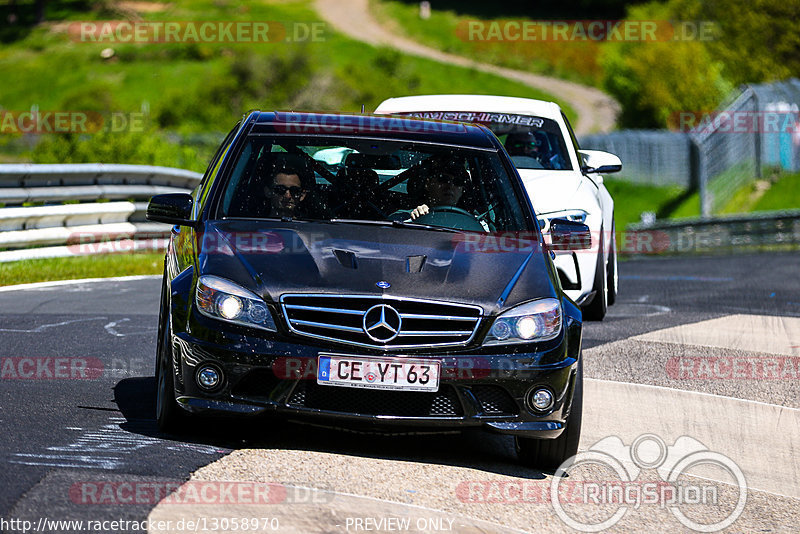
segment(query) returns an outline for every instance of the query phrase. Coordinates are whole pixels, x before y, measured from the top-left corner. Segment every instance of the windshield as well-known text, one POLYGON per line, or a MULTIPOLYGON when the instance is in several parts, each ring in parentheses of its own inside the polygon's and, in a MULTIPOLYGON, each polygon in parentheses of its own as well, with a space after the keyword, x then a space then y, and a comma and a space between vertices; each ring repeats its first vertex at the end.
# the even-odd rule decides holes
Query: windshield
POLYGON ((349 137, 268 135, 252 135, 239 154, 230 177, 222 194, 217 213, 220 218, 282 218, 356 222, 365 224, 422 225, 435 229, 482 232, 531 230, 523 208, 525 200, 518 195, 498 153, 491 150, 392 140, 349 137))
POLYGON ((470 112, 412 112, 398 114, 428 119, 478 123, 488 127, 502 142, 517 168, 526 169, 571 170, 573 169, 561 130, 556 121, 536 116, 502 113, 470 112))

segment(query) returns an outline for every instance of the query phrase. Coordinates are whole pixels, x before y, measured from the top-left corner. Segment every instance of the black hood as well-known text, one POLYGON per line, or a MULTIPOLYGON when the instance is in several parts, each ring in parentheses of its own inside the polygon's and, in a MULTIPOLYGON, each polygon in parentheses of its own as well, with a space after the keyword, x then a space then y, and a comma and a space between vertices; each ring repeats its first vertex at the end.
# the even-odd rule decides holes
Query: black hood
POLYGON ((470 233, 460 233, 364 224, 293 222, 254 220, 226 220, 205 223, 199 260, 200 274, 212 274, 230 279, 270 301, 278 301, 281 294, 299 292, 354 294, 432 299, 480 305, 487 314, 497 313, 500 297, 512 287, 502 307, 506 308, 533 297, 557 297, 544 253, 536 247, 502 247, 495 236, 470 233), (390 287, 380 288, 378 282, 387 282, 390 287))

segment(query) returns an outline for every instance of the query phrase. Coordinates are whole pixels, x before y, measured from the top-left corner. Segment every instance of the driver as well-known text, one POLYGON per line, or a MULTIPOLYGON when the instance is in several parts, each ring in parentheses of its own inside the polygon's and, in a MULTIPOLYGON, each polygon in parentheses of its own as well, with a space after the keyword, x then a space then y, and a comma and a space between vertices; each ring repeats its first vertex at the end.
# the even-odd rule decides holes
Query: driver
POLYGON ((547 144, 545 135, 540 132, 524 131, 526 132, 512 133, 507 136, 505 143, 505 147, 510 156, 524 156, 536 159, 543 163, 548 163, 547 144))
POLYGON ((469 180, 469 176, 464 168, 457 165, 451 165, 444 168, 439 168, 426 177, 423 187, 426 200, 411 211, 409 216, 413 220, 430 213, 430 206, 456 206, 464 193, 464 189, 469 180))

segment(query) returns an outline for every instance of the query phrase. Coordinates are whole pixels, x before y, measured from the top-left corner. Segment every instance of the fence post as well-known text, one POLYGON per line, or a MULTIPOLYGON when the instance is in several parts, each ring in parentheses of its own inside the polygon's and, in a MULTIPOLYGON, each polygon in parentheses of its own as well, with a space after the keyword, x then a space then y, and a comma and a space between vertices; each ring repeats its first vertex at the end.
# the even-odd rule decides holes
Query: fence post
POLYGON ((748 86, 749 91, 754 103, 754 137, 755 159, 755 175, 758 179, 762 178, 762 137, 762 132, 760 131, 762 123, 759 109, 759 103, 756 91, 748 86))
POLYGON ((708 189, 708 181, 706 159, 703 149, 702 142, 693 136, 689 134, 691 156, 690 161, 691 185, 698 190, 700 201, 700 215, 704 218, 710 216, 712 203, 708 189))

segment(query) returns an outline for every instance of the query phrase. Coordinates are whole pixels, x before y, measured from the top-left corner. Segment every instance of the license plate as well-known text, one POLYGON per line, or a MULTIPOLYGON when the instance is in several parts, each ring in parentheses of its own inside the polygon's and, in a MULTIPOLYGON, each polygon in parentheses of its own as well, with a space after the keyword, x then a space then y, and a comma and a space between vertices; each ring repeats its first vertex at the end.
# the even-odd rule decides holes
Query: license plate
POLYGON ((440 371, 440 361, 354 357, 343 355, 320 355, 318 361, 317 384, 324 385, 360 388, 414 391, 438 391, 440 371))

